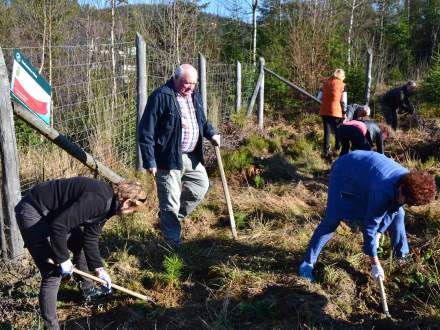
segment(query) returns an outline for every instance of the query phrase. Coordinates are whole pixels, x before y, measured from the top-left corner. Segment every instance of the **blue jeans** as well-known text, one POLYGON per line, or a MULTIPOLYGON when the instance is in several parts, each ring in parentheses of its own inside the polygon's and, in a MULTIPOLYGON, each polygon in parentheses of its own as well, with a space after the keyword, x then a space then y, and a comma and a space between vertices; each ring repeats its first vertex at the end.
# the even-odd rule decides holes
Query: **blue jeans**
MULTIPOLYGON (((402 207, 400 207, 397 212, 390 214, 386 214, 381 223, 378 230, 381 234, 388 230, 391 236, 391 242, 393 249, 394 255, 399 258, 409 253, 409 249, 406 234, 404 220, 405 213, 402 207)), ((329 240, 331 239, 341 220, 335 220, 325 217, 315 230, 310 242, 304 258, 304 262, 314 265, 322 249, 329 240)))
POLYGON ((201 201, 208 190, 209 182, 205 167, 198 161, 197 157, 191 154, 182 154, 183 167, 182 170, 166 170, 158 169, 156 176, 157 187, 160 211, 160 226, 162 234, 167 241, 172 245, 176 245, 180 243, 181 226, 181 221, 194 210, 201 201))

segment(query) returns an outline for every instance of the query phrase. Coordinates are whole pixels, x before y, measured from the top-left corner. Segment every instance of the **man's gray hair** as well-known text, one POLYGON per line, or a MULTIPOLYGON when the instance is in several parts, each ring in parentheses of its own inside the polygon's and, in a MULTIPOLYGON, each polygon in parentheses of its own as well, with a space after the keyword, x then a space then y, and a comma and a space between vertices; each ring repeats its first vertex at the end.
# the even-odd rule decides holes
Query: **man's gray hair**
POLYGON ((178 67, 177 67, 172 77, 176 79, 182 77, 185 73, 190 71, 195 73, 196 74, 197 74, 197 70, 190 64, 182 64, 178 67))
POLYGON ((413 80, 408 80, 406 84, 408 87, 416 87, 417 85, 415 81, 413 80))
POLYGON ((364 113, 363 117, 366 116, 370 116, 371 111, 369 106, 367 105, 362 105, 358 107, 359 111, 364 113))
POLYGON ((179 65, 181 66, 177 67, 174 73, 173 77, 175 78, 179 78, 183 76, 185 69, 184 71, 183 65, 179 65))

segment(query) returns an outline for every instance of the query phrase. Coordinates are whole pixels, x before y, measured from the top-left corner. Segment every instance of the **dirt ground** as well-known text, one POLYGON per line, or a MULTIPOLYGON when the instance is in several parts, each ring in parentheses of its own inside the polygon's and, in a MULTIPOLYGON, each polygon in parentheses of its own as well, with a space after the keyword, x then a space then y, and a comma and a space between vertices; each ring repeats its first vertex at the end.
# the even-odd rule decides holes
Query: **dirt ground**
MULTIPOLYGON (((396 267, 390 252, 389 239, 385 238, 380 255, 387 277, 385 284, 392 319, 386 319, 382 313, 378 286, 369 275, 369 266, 362 252, 362 235, 358 228, 341 225, 335 236, 326 247, 316 268, 317 283, 310 283, 297 276, 297 270, 309 239, 325 210, 327 183, 330 164, 321 159, 319 145, 319 121, 315 120, 303 130, 284 123, 274 123, 253 140, 256 130, 248 129, 248 134, 239 133, 232 127, 226 127, 224 152, 232 154, 247 149, 252 150, 253 157, 249 163, 227 172, 239 235, 238 241, 231 238, 228 215, 212 152, 207 158, 212 187, 203 202, 183 225, 183 244, 174 251, 162 241, 157 224, 157 202, 154 185, 148 175, 139 176, 151 190, 149 209, 141 215, 110 219, 101 238, 102 254, 114 282, 152 297, 156 304, 146 303, 118 292, 85 306, 74 279, 63 283, 59 293, 58 311, 62 329, 395 329, 440 329, 440 273, 438 269, 440 241, 440 204, 437 200, 427 207, 408 208, 406 221, 409 241, 413 249, 413 263, 403 268, 396 267)), ((0 329, 41 329, 43 324, 38 311, 39 276, 31 261, 27 259, 18 264, 0 263, 0 329)), ((422 120, 420 131, 405 126, 386 143, 387 153, 408 167, 428 169, 439 179, 440 121, 422 120)), ((234 158, 225 156, 228 163, 234 158)))

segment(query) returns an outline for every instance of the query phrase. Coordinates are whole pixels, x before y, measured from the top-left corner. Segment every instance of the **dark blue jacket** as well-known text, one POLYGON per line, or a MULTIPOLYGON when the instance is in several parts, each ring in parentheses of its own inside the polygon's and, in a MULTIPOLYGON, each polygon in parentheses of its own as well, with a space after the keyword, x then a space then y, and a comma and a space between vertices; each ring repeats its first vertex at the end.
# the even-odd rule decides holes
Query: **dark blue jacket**
MULTIPOLYGON (((175 169, 182 169, 181 136, 182 133, 180 108, 176 98, 176 93, 173 88, 173 83, 171 78, 166 84, 157 89, 149 96, 145 110, 139 125, 138 136, 144 169, 155 168, 168 170, 175 169)), ((200 134, 198 142, 193 153, 197 155, 199 160, 203 163, 203 157, 202 138, 211 139, 216 133, 215 129, 210 125, 205 116, 203 110, 201 97, 199 93, 194 91, 192 98, 196 113, 200 134)))
POLYGON ((401 177, 409 171, 391 159, 377 152, 356 150, 341 157, 333 164, 330 177, 326 214, 326 218, 340 220, 357 221, 363 221, 364 247, 364 253, 370 256, 376 256, 375 237, 383 221, 390 221, 401 207, 397 201, 399 182, 401 177))

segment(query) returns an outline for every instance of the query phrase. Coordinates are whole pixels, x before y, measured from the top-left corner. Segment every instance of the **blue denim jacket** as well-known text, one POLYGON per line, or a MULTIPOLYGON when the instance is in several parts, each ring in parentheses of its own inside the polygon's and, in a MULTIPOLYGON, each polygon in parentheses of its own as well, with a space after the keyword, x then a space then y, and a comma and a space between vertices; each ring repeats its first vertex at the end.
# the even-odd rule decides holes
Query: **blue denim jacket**
POLYGON ((382 221, 391 221, 401 206, 397 202, 399 179, 409 171, 385 155, 372 151, 356 150, 339 158, 333 165, 330 178, 326 216, 336 220, 363 221, 364 247, 364 252, 371 256, 376 256, 375 238, 379 228, 385 225, 382 221))
MULTIPOLYGON (((146 169, 154 167, 167 170, 176 169, 182 169, 181 138, 182 131, 180 110, 171 79, 166 84, 157 89, 149 96, 145 110, 138 127, 138 136, 140 148, 143 161, 143 167, 146 169)), ((202 101, 199 93, 194 91, 192 98, 194 103, 200 134, 196 148, 193 152, 203 164, 203 158, 202 137, 209 139, 217 133, 207 120, 203 112, 202 101)))

